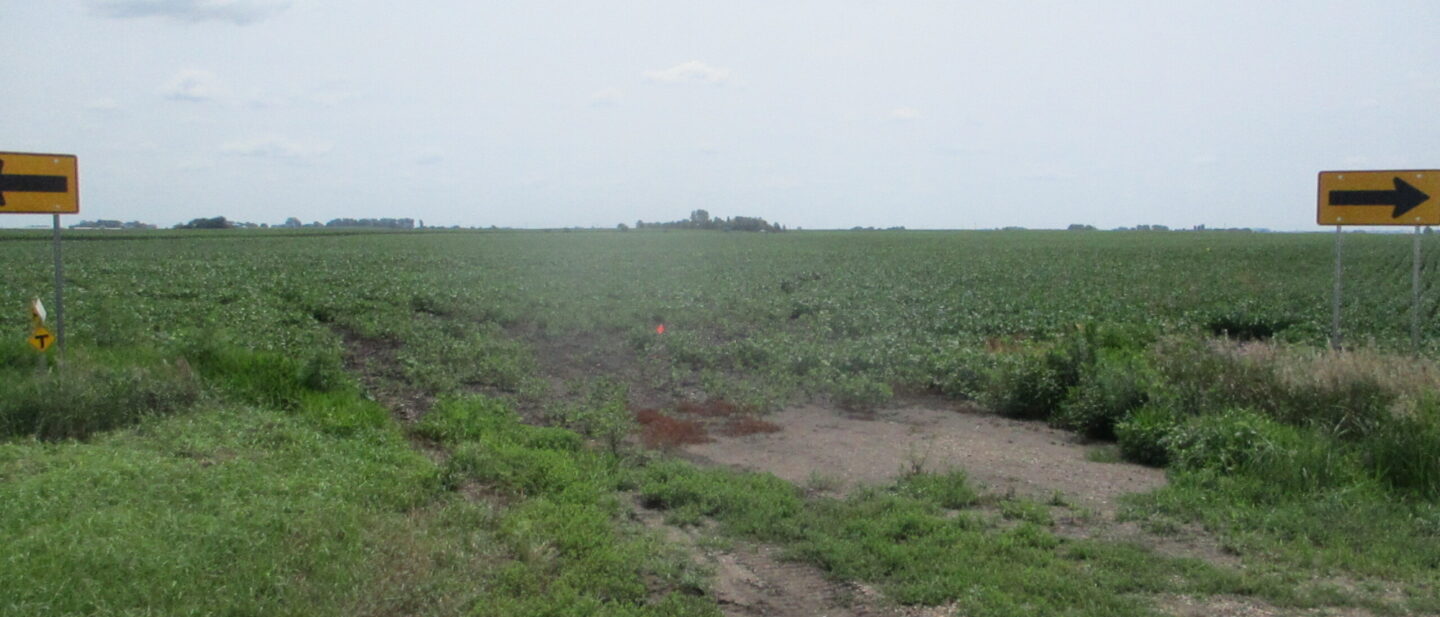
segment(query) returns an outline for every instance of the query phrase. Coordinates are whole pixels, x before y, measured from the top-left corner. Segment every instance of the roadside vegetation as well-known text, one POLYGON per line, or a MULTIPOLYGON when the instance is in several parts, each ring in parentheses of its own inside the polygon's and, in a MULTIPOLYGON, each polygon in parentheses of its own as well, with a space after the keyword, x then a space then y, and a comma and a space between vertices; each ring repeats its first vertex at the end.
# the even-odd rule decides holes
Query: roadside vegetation
MULTIPOLYGON (((0 285, 16 310, 0 313, 0 382, 0 535, 1 614, 257 614, 718 615, 704 566, 633 519, 635 507, 663 511, 668 522, 735 541, 768 543, 838 579, 874 584, 894 603, 959 606, 967 614, 1153 615, 1161 595, 1248 597, 1280 607, 1355 606, 1380 614, 1440 612, 1440 370, 1434 342, 1411 351, 1403 306, 1408 239, 1347 237, 1347 352, 1325 349, 1330 239, 1301 234, 962 232, 730 234, 688 232, 232 233, 75 234, 66 244, 68 354, 41 367, 23 340, 28 298, 50 296, 41 235, 5 234, 0 259, 11 273, 0 285), (1130 499, 1120 516, 1160 536, 1191 525, 1212 532, 1244 568, 1166 556, 1134 544, 1068 538, 1055 530, 1048 505, 977 491, 960 470, 910 470, 890 485, 815 495, 770 476, 696 467, 645 447, 652 432, 672 430, 649 406, 725 400, 761 432, 764 412, 811 400, 861 412, 921 396, 974 401, 997 413, 1063 427, 1107 446, 1106 456, 1168 469, 1168 487, 1130 499), (404 414, 389 404, 389 395, 414 403, 404 414)), ((1426 321, 1426 341, 1440 341, 1440 325, 1426 321)), ((1427 291, 1423 311, 1434 314, 1438 297, 1427 291)))

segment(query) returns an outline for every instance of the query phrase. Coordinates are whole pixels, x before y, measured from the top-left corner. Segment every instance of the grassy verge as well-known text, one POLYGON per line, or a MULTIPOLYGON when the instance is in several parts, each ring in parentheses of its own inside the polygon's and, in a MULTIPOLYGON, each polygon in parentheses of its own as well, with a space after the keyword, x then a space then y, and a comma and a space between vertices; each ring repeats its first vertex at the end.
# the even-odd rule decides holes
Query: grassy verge
POLYGON ((291 414, 225 405, 154 421, 85 442, 11 441, 0 446, 0 540, 7 547, 0 574, 6 582, 0 614, 130 614, 345 615, 405 612, 453 613, 474 601, 475 592, 458 583, 484 569, 487 511, 439 492, 436 470, 393 429, 343 437, 332 435, 291 414))
POLYGON ((443 465, 421 455, 384 409, 366 398, 331 356, 300 357, 208 344, 186 349, 182 359, 71 355, 64 372, 39 373, 18 361, 0 364, 7 393, 31 393, 5 399, 0 411, 11 436, 0 444, 0 542, 8 548, 0 564, 0 614, 313 615, 714 615, 716 609, 701 593, 704 576, 660 540, 625 521, 617 494, 627 480, 620 459, 610 451, 593 452, 571 431, 524 426, 504 403, 482 397, 444 400, 417 432, 454 452, 443 465), (48 418, 56 404, 77 419, 59 425, 48 418), (52 385, 76 394, 58 403, 46 399, 52 385))
POLYGON ((495 398, 477 397, 443 399, 416 429, 418 433, 446 444, 454 450, 442 473, 442 483, 460 492, 491 495, 507 504, 497 521, 498 539, 512 557, 486 585, 486 603, 476 609, 480 615, 718 615, 713 603, 703 596, 704 576, 683 556, 674 554, 657 537, 623 521, 624 508, 616 493, 629 486, 629 473, 615 453, 589 448, 576 433, 563 429, 524 425, 508 406, 495 398))
POLYGON ((992 616, 1029 615, 1154 615, 1146 596, 1160 593, 1257 595, 1278 604, 1303 605, 1313 602, 1303 584, 1272 575, 1259 576, 1209 565, 1198 560, 1163 557, 1133 545, 1066 539, 1051 533, 1044 510, 1025 503, 1002 504, 1000 517, 972 507, 982 500, 968 485, 963 473, 915 474, 887 487, 862 490, 842 499, 804 499, 796 488, 769 475, 700 468, 673 460, 645 468, 639 488, 646 504, 666 510, 669 521, 678 524, 694 523, 711 516, 727 534, 786 546, 790 557, 813 563, 836 578, 874 583, 899 603, 929 605, 955 603, 962 614, 992 616))

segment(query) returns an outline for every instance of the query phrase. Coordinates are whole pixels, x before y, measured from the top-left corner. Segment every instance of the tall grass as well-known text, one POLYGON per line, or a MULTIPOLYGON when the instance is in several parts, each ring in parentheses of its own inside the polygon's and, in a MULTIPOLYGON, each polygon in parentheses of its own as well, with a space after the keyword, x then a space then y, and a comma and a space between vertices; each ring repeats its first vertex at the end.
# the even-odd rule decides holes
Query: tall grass
MULTIPOLYGON (((1253 473, 1300 464, 1294 456, 1238 469, 1234 456, 1260 456, 1265 453, 1333 451, 1350 475, 1367 474, 1405 495, 1430 499, 1440 494, 1440 431, 1436 417, 1440 402, 1440 372, 1431 361, 1374 352, 1334 353, 1274 344, 1239 344, 1188 337, 1170 337, 1143 348, 1090 334, 1104 329, 1081 329, 1056 341, 996 353, 980 399, 1002 414, 1047 421, 1096 439, 1119 439, 1122 453, 1133 461, 1155 465, 1172 464, 1185 471, 1206 468, 1253 473)), ((1331 464, 1316 467, 1310 459, 1296 474, 1320 482, 1331 464)))
POLYGON ((186 362, 163 360, 144 353, 93 353, 71 352, 64 363, 37 370, 33 354, 13 352, 0 356, 0 436, 32 436, 44 439, 85 438, 95 433, 133 424, 147 417, 172 414, 187 408, 196 402, 201 392, 200 381, 186 362))
POLYGON ((1139 350, 1101 348, 1087 356, 1056 351, 1076 346, 1073 341, 1015 351, 997 362, 1002 372, 988 386, 991 399, 1004 402, 1049 400, 1049 408, 1027 408, 1023 414, 1104 439, 1108 423, 1125 457, 1144 464, 1169 466, 1171 485, 1153 494, 1134 498, 1133 517, 1176 517, 1197 522, 1221 533, 1226 546, 1258 564, 1327 576, 1337 572, 1396 581, 1418 595, 1405 603, 1409 610, 1432 611, 1440 607, 1426 591, 1440 582, 1435 569, 1440 563, 1440 414, 1435 366, 1428 360, 1374 352, 1338 353, 1274 344, 1244 344, 1174 336, 1139 350), (1060 393, 1056 359, 1079 359, 1076 382, 1060 393))

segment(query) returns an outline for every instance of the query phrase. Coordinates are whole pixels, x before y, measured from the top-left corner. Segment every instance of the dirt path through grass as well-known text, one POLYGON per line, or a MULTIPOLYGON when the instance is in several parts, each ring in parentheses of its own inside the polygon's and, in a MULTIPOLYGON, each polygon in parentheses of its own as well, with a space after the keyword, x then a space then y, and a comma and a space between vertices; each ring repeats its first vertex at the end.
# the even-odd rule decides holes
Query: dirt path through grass
MULTIPOLYGON (((1115 520, 1121 495, 1157 489, 1167 483, 1163 470, 1120 462, 1097 462, 1086 457, 1092 446, 1073 434, 1038 423, 1013 420, 972 408, 947 406, 941 402, 856 415, 816 405, 799 406, 764 417, 782 430, 734 437, 712 433, 713 442, 686 446, 683 453, 697 462, 767 472, 817 493, 841 494, 859 485, 886 485, 910 470, 939 471, 962 468, 981 490, 992 495, 1012 495, 1052 505, 1053 531, 1062 536, 1138 544, 1165 555, 1196 558, 1224 567, 1240 567, 1240 558, 1222 549, 1217 538, 1197 527, 1187 525, 1158 535, 1133 522, 1115 520)), ((708 556, 717 573, 717 594, 728 615, 950 615, 946 607, 888 607, 878 595, 859 584, 827 582, 818 570, 804 564, 778 562, 773 547, 751 546, 708 556), (785 612, 790 606, 806 608, 785 612)), ((1163 613, 1179 615, 1221 614, 1239 617, 1316 614, 1314 610, 1280 610, 1254 599, 1222 597, 1167 597, 1160 602, 1163 613)), ((1364 615, 1365 611, 1345 610, 1337 614, 1364 615)))
POLYGON ((869 415, 856 415, 814 405, 790 408, 764 418, 783 428, 778 432, 730 438, 719 436, 713 442, 686 446, 685 452, 704 461, 770 473, 801 486, 824 486, 841 492, 859 484, 885 484, 909 470, 943 471, 958 466, 978 485, 991 494, 1012 494, 1044 502, 1054 499, 1057 493, 1067 503, 1105 515, 1113 515, 1120 495, 1152 490, 1165 484, 1164 471, 1132 464, 1094 462, 1086 458, 1087 447, 1072 434, 1037 423, 1013 420, 965 408, 942 408, 938 405, 913 406, 879 411, 869 415))
POLYGON ((777 547, 750 542, 737 543, 723 548, 706 548, 701 540, 712 530, 678 527, 666 524, 662 513, 636 505, 635 512, 640 522, 648 528, 659 530, 669 542, 686 548, 696 562, 704 565, 714 573, 712 594, 723 615, 730 617, 941 617, 953 614, 952 607, 903 607, 887 602, 880 593, 863 584, 830 580, 821 570, 807 563, 783 560, 777 547))

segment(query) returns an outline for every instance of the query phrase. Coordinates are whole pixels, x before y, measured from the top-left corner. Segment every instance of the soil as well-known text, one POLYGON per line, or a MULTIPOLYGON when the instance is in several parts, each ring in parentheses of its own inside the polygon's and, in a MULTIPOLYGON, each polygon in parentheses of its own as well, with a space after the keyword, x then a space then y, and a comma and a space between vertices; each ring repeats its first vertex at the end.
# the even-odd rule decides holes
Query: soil
MULTIPOLYGON (((1163 554, 1201 559, 1218 565, 1239 567, 1240 558, 1222 549, 1214 537, 1195 526, 1185 526, 1157 536, 1134 523, 1114 520, 1121 495, 1153 490, 1166 484, 1163 470, 1126 463, 1088 461, 1086 453, 1095 446, 1074 435, 1039 423, 1008 419, 967 406, 927 400, 922 404, 857 415, 819 406, 794 407, 764 418, 781 430, 734 437, 721 436, 709 442, 684 446, 681 454, 697 462, 771 473, 795 484, 838 495, 861 485, 885 484, 910 471, 963 469, 983 493, 1066 505, 1051 509, 1057 535, 1141 544, 1163 554)), ((727 615, 943 615, 954 614, 950 607, 888 607, 872 589, 825 581, 819 570, 802 564, 775 564, 773 549, 752 546, 710 557, 715 563, 717 597, 726 602, 727 615), (789 605, 777 599, 777 595, 790 595, 789 605)), ((1161 609, 1175 615, 1219 614, 1241 616, 1308 614, 1283 611, 1251 599, 1219 597, 1215 598, 1163 597, 1161 609)))
POLYGON ((1152 490, 1166 484, 1163 470, 1123 463, 1103 463, 1086 460, 1088 446, 1072 434, 1038 423, 1013 420, 961 406, 949 406, 936 402, 852 416, 821 406, 799 406, 768 416, 764 419, 781 427, 780 432, 755 434, 686 446, 685 453, 699 461, 770 473, 801 486, 816 484, 838 486, 841 491, 863 484, 883 484, 910 470, 941 471, 959 467, 987 493, 1020 496, 1044 502, 1054 500, 1058 492, 1064 502, 1108 517, 1116 511, 1120 495, 1152 490))
POLYGON ((1332 607, 1305 609, 1282 608, 1271 606, 1251 598, 1227 596, 1212 596, 1198 597, 1174 595, 1158 598, 1157 606, 1167 614, 1177 617, 1368 617, 1374 614, 1366 609, 1352 607, 1338 608, 1332 607))
MULTIPOLYGON (((712 437, 702 443, 677 444, 677 454, 697 462, 767 472, 813 491, 840 494, 861 485, 886 484, 907 471, 963 469, 980 490, 991 495, 1018 496, 1053 505, 1054 531, 1063 536, 1140 543, 1161 553, 1198 558, 1225 566, 1239 566, 1239 558, 1221 549, 1215 539, 1197 528, 1185 527, 1156 536, 1135 524, 1114 521, 1121 495, 1153 490, 1166 484, 1162 470, 1129 464, 1091 461, 1085 455, 1093 446, 1074 435, 1034 422, 1015 421, 939 398, 866 414, 852 414, 819 405, 798 406, 758 419, 747 414, 715 413, 710 402, 684 407, 701 393, 681 383, 681 391, 655 389, 644 358, 617 340, 546 337, 530 331, 528 338, 554 395, 562 397, 572 384, 599 375, 611 375, 631 385, 631 402, 638 408, 663 409, 699 426, 712 437)), ((725 549, 704 548, 699 540, 708 531, 667 526, 661 514, 637 505, 633 512, 640 523, 660 531, 715 572, 712 592, 725 616, 939 617, 957 614, 955 606, 897 607, 867 585, 831 580, 815 566, 781 559, 777 547, 744 542, 725 549)), ((360 378, 367 392, 407 425, 424 416, 433 403, 433 395, 407 387, 394 362, 397 345, 344 332, 346 369, 360 378)), ((1279 609, 1249 598, 1223 596, 1197 597, 1174 595, 1155 598, 1160 611, 1176 616, 1368 615, 1355 609, 1279 609)), ((416 440, 415 446, 439 461, 446 455, 438 445, 416 440)), ((495 500, 480 487, 461 487, 467 498, 495 500)))
POLYGON ((365 392, 376 401, 388 409, 403 424, 408 425, 423 417, 434 403, 434 396, 417 388, 407 386, 408 381, 404 375, 397 360, 399 344, 389 340, 366 338, 345 329, 336 328, 344 343, 344 362, 346 370, 352 375, 358 377, 365 392))
POLYGON ((683 529, 666 525, 661 514, 637 505, 635 511, 640 522, 650 528, 660 530, 670 542, 686 547, 695 561, 714 571, 712 594, 724 616, 734 617, 943 617, 955 614, 953 607, 903 607, 890 604, 875 590, 866 585, 828 580, 820 570, 807 564, 782 560, 776 547, 751 543, 738 544, 726 549, 701 549, 699 539, 709 532, 702 529, 683 529))

